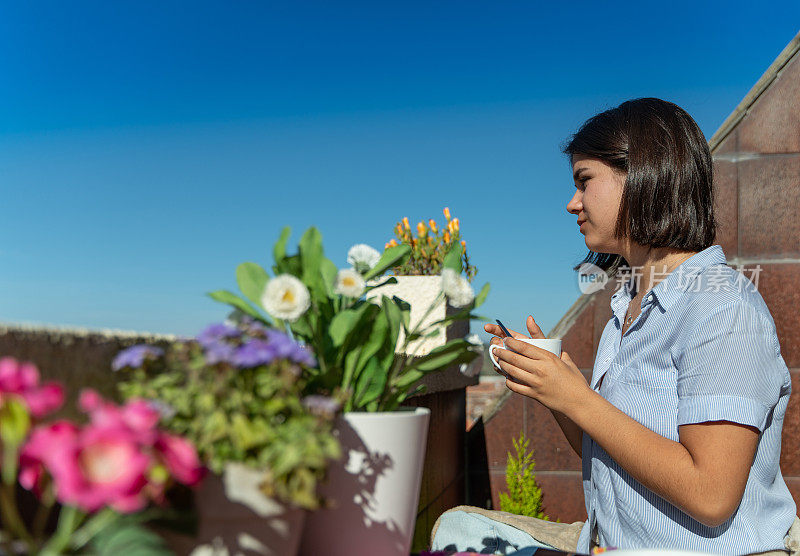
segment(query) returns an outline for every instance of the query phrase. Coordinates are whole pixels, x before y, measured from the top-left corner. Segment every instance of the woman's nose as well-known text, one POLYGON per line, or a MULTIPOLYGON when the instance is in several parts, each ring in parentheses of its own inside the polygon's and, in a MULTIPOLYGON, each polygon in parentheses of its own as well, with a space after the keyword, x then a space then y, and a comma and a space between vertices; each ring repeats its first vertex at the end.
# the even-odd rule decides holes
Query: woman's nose
POLYGON ((582 209, 582 195, 580 191, 576 190, 576 191, 572 198, 566 207, 568 212, 575 214, 579 213, 582 209))

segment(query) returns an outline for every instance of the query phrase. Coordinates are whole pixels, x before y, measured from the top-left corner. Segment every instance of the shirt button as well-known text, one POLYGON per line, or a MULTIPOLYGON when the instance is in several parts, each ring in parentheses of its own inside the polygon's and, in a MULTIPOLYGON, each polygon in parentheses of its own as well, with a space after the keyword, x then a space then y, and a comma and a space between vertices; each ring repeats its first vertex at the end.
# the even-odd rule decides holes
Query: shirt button
POLYGON ((648 302, 652 300, 652 295, 648 295, 646 299, 647 302, 648 300, 648 302))

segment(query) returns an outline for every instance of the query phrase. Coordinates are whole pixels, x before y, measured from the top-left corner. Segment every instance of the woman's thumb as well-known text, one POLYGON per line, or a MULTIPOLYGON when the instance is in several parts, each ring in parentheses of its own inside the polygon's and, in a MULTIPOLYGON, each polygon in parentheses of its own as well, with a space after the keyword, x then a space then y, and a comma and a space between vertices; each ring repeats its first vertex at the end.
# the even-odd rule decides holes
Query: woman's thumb
POLYGON ((545 336, 538 325, 532 316, 533 315, 529 315, 526 321, 526 324, 531 338, 537 338, 541 339, 545 338, 545 336))

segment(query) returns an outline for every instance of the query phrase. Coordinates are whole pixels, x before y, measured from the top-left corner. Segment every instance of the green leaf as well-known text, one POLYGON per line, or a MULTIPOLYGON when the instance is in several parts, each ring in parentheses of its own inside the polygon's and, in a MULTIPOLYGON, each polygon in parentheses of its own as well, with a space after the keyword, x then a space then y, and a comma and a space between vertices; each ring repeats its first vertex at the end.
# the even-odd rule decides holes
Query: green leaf
POLYGON ((391 299, 382 295, 381 300, 382 308, 387 320, 389 327, 389 343, 392 349, 392 354, 397 344, 399 334, 401 330, 407 330, 410 316, 410 305, 403 300, 394 295, 391 299))
POLYGON ((102 556, 118 556, 123 553, 127 556, 166 555, 173 554, 167 547, 165 541, 158 535, 139 524, 121 520, 121 523, 107 527, 99 532, 93 539, 91 543, 93 549, 92 553, 102 556))
POLYGON ((387 372, 380 364, 376 358, 370 358, 359 376, 355 392, 355 409, 362 407, 378 399, 385 389, 387 378, 387 372))
POLYGON ((410 320, 411 306, 408 302, 394 295, 392 298, 393 303, 398 306, 401 312, 402 316, 402 323, 405 330, 408 330, 410 324, 410 320))
POLYGON ((250 300, 258 306, 260 306, 265 287, 269 279, 267 272, 258 264, 251 262, 246 262, 239 264, 236 270, 237 282, 242 293, 250 300))
POLYGON ((276 266, 280 267, 282 262, 286 255, 286 246, 291 233, 291 228, 287 226, 282 229, 278 240, 273 247, 273 256, 276 266))
POLYGON ((358 323, 367 308, 363 305, 355 309, 347 309, 335 315, 330 324, 329 333, 335 347, 339 347, 343 345, 346 338, 353 330, 358 323))
POLYGON ((315 290, 323 295, 326 294, 322 284, 320 270, 323 257, 322 238, 318 228, 311 226, 303 235, 299 243, 299 250, 302 266, 302 281, 308 286, 310 290, 315 290))
POLYGON ((329 259, 323 256, 320 266, 320 273, 323 284, 324 283, 326 292, 328 297, 333 297, 337 273, 338 273, 338 269, 334 263, 329 259))
POLYGON ((411 253, 411 247, 406 244, 396 246, 390 247, 385 250, 374 267, 364 275, 365 281, 381 275, 391 267, 402 265, 411 253))
POLYGON ((464 339, 454 339, 442 346, 437 347, 429 353, 411 362, 407 369, 414 369, 425 372, 430 372, 444 369, 453 364, 458 363, 465 363, 470 361, 478 355, 468 348, 472 345, 464 339))
POLYGON ((478 307, 483 304, 487 297, 489 293, 490 288, 490 284, 486 282, 480 291, 476 296, 472 305, 473 309, 474 308, 478 307))
POLYGON ((406 366, 405 372, 403 372, 401 376, 396 379, 394 385, 399 391, 404 391, 423 377, 426 373, 406 366))
POLYGON ((23 401, 12 395, 5 396, 0 411, 0 439, 2 439, 3 444, 9 447, 17 447, 24 441, 30 428, 31 422, 27 407, 23 401))
MULTIPOLYGON (((356 368, 356 373, 366 365, 368 361, 376 355, 387 341, 388 336, 390 332, 390 326, 387 318, 378 313, 375 319, 372 320, 368 335, 361 351, 356 368)), ((391 344, 392 354, 394 351, 395 344, 391 344)))
POLYGON ((462 248, 460 243, 454 243, 445 256, 443 262, 443 268, 448 268, 453 270, 460 274, 462 271, 462 248))
POLYGON ((230 291, 224 290, 219 290, 206 294, 216 301, 230 305, 255 318, 263 320, 263 316, 246 301, 230 291))
POLYGON ((385 281, 373 286, 367 286, 364 291, 370 291, 381 287, 387 285, 391 284, 395 284, 399 281, 393 276, 388 278, 385 281))

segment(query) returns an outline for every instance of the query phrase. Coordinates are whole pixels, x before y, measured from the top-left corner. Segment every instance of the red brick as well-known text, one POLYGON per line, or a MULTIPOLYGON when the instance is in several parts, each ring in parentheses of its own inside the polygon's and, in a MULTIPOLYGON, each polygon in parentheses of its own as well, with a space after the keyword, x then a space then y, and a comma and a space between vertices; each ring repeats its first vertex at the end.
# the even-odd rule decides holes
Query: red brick
POLYGON ((594 308, 597 301, 593 300, 588 303, 567 332, 562 338, 562 350, 568 352, 570 356, 579 368, 592 368, 594 361, 594 308))
POLYGON ((738 197, 737 164, 733 162, 717 160, 714 164, 714 178, 715 212, 717 220, 717 232, 715 243, 721 245, 726 256, 730 258, 738 256, 738 197))
POLYGON ((784 476, 784 480, 786 483, 789 490, 793 497, 798 508, 798 513, 800 513, 800 477, 794 476, 784 476))
POLYGON ((513 439, 518 438, 524 429, 525 396, 512 392, 503 405, 485 424, 486 446, 489 469, 500 467, 505 468, 508 452, 513 452, 513 439))
POLYGON ((800 56, 795 56, 794 60, 787 65, 764 93, 757 100, 737 127, 739 133, 738 144, 740 152, 775 153, 800 152, 800 111, 796 110, 800 103, 800 56))
POLYGON ((790 370, 792 382, 792 391, 783 424, 781 450, 780 465, 781 473, 785 476, 800 476, 800 452, 797 451, 800 446, 800 394, 800 369, 795 368, 790 370))
POLYGON ((526 437, 530 440, 530 447, 533 451, 537 469, 544 471, 581 471, 581 460, 573 450, 567 441, 562 431, 550 410, 539 402, 528 398, 525 402, 526 437))
POLYGON ((712 153, 715 156, 726 154, 730 154, 738 152, 738 132, 736 126, 723 140, 712 153))
POLYGON ((739 204, 739 255, 744 258, 800 258, 800 221, 797 217, 797 210, 800 205, 800 154, 791 156, 769 157, 739 161, 738 166, 739 204))
POLYGON ((595 298, 594 321, 594 349, 595 355, 599 344, 600 339, 607 323, 612 318, 613 314, 610 304, 612 296, 620 286, 617 276, 609 281, 604 289, 594 294, 595 298))
MULTIPOLYGON (((788 367, 800 367, 800 318, 798 317, 800 304, 800 263, 776 263, 772 264, 760 263, 761 271, 759 275, 757 286, 769 309, 773 318, 781 347, 781 354, 788 367)), ((745 274, 750 278, 751 270, 757 267, 753 264, 747 264, 745 268, 745 274)))

